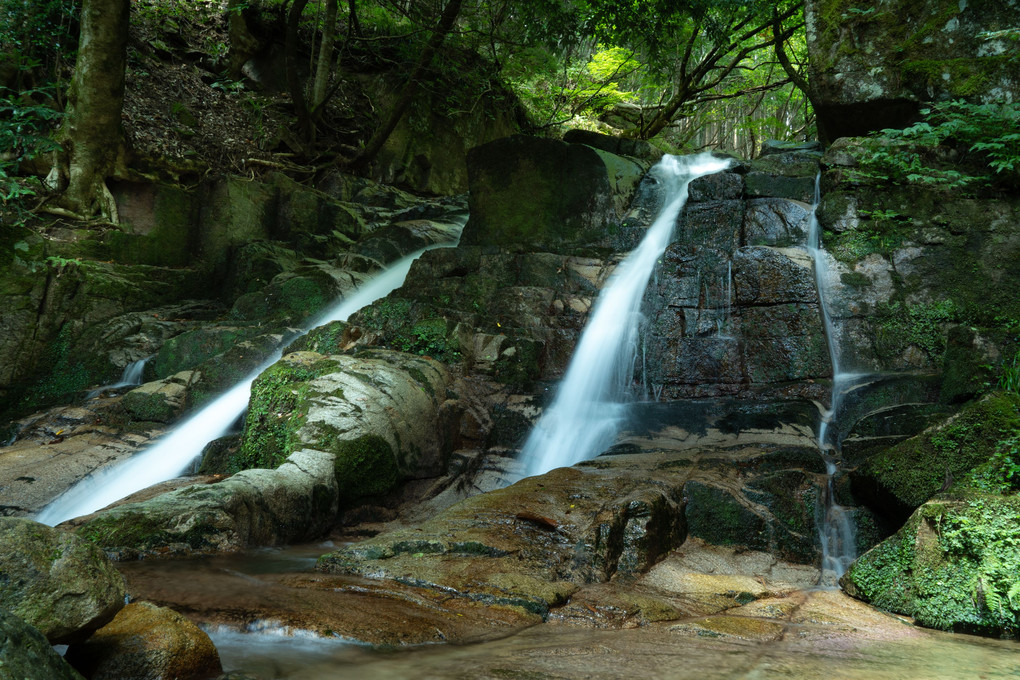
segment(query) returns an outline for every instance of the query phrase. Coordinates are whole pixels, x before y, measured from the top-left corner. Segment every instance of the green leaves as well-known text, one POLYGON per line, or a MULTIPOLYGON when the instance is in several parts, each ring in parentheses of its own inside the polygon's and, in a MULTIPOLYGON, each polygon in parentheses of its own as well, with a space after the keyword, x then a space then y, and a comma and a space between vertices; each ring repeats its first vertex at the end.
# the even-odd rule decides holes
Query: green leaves
POLYGON ((872 135, 868 153, 862 159, 861 176, 869 178, 890 180, 897 183, 917 184, 950 189, 998 184, 1017 186, 1020 178, 1020 104, 1012 103, 974 104, 959 100, 934 105, 921 111, 924 120, 903 129, 886 129, 872 135), (995 171, 994 177, 987 170, 995 171))

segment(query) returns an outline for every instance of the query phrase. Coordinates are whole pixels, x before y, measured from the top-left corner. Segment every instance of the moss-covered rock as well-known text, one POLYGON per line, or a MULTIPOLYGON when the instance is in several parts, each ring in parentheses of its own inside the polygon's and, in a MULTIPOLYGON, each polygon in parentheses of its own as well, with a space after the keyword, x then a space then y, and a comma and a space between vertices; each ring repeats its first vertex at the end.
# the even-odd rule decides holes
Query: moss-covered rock
POLYGON ((337 480, 345 502, 361 497, 383 493, 402 480, 441 473, 454 440, 456 409, 443 409, 450 378, 443 366, 432 359, 385 350, 367 350, 353 356, 298 352, 287 355, 255 380, 241 448, 232 462, 235 469, 275 465, 292 451, 303 447, 330 452, 335 458, 337 480))
POLYGON ((914 617, 921 625, 947 630, 1020 637, 1020 552, 1016 545, 1016 528, 1020 523, 1020 499, 1015 495, 999 495, 969 492, 961 498, 939 497, 921 505, 897 533, 855 561, 841 580, 841 585, 851 595, 881 608, 914 617))
POLYGON ((52 644, 63 644, 83 639, 108 622, 124 604, 125 590, 124 580, 99 548, 67 532, 59 531, 27 519, 0 517, 0 609, 7 609, 43 633, 52 644))
POLYGON ((915 436, 867 459, 851 476, 854 494, 885 515, 903 519, 935 494, 962 480, 969 471, 993 457, 1002 442, 1020 432, 1020 397, 1011 393, 994 393, 968 404, 958 413, 915 436))
POLYGON ((53 648, 52 644, 37 630, 4 608, 0 606, 0 670, 6 678, 21 680, 83 680, 82 676, 73 669, 53 648))
POLYGON ((534 250, 548 252, 570 252, 579 247, 597 243, 603 238, 606 225, 618 220, 614 185, 633 191, 635 183, 618 179, 616 170, 608 167, 602 156, 620 158, 581 144, 570 144, 554 140, 516 135, 473 148, 468 155, 471 217, 461 241, 468 245, 497 245, 520 250, 534 250))
POLYGON ((91 517, 75 528, 78 535, 126 559, 146 554, 178 554, 230 552, 249 547, 284 544, 317 538, 334 525, 338 496, 332 455, 318 451, 295 451, 276 470, 254 469, 242 471, 221 482, 183 487, 142 502, 120 505, 91 517))
POLYGON ((979 100, 1015 101, 1020 91, 1015 47, 1007 32, 1016 26, 1016 7, 1010 3, 929 0, 924 2, 897 1, 864 8, 849 0, 808 0, 805 13, 813 95, 823 142, 907 124, 919 109, 919 103, 964 97, 979 100))

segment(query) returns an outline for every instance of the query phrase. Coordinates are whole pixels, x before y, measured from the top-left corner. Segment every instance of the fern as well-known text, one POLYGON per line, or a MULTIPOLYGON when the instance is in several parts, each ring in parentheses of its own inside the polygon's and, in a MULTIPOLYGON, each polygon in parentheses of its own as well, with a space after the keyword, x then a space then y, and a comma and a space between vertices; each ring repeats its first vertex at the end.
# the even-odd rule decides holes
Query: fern
POLYGON ((1015 581, 1010 587, 1007 593, 1007 598, 1010 608, 1017 612, 1020 612, 1020 581, 1015 581))

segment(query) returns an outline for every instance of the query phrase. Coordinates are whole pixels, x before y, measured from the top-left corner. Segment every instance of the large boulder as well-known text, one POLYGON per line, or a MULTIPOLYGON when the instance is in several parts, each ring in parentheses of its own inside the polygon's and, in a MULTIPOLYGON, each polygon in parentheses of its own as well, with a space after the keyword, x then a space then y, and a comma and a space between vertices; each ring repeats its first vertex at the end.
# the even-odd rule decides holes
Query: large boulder
POLYGON ((256 469, 245 470, 217 483, 191 485, 139 502, 119 505, 77 523, 78 534, 126 559, 143 554, 181 554, 236 551, 248 547, 283 544, 313 539, 327 532, 334 524, 337 507, 337 487, 332 454, 315 451, 295 451, 276 470, 256 469))
POLYGON ((342 502, 384 493, 403 480, 437 475, 445 469, 458 407, 446 397, 451 378, 443 365, 430 358, 375 348, 352 355, 322 355, 312 352, 291 352, 255 380, 241 448, 233 461, 234 469, 275 466, 293 450, 305 448, 328 452, 335 457, 336 478, 342 502))
POLYGON ((940 629, 1017 637, 1020 626, 1020 551, 1016 546, 1016 528, 1020 523, 1020 499, 1014 491, 1004 495, 973 491, 936 498, 922 505, 898 532, 859 558, 840 581, 847 593, 881 608, 913 617, 922 625, 940 629))
POLYGON ((585 145, 515 134, 472 149, 468 155, 471 218, 465 229, 462 241, 465 245, 496 245, 519 250, 566 253, 603 243, 607 226, 618 223, 647 167, 644 163, 585 145))
POLYGON ((1020 97, 1020 79, 1015 64, 1015 40, 1010 38, 1020 19, 1020 12, 1015 3, 898 0, 864 8, 849 0, 809 0, 806 4, 807 39, 814 105, 824 142, 890 127, 904 127, 918 111, 919 103, 955 99, 1015 101, 1020 97))
POLYGON ((37 630, 0 606, 0 677, 12 680, 83 680, 81 676, 54 650, 51 643, 37 630))
POLYGON ((0 608, 7 609, 40 631, 54 644, 64 644, 82 639, 109 621, 124 604, 125 581, 98 547, 67 532, 59 531, 30 520, 18 518, 0 518, 0 608))
POLYGON ((91 680, 122 680, 126 678, 145 678, 149 680, 199 680, 215 676, 222 671, 218 654, 210 638, 193 623, 177 612, 145 602, 134 602, 125 606, 111 622, 99 630, 86 641, 69 647, 66 656, 68 662, 91 680))

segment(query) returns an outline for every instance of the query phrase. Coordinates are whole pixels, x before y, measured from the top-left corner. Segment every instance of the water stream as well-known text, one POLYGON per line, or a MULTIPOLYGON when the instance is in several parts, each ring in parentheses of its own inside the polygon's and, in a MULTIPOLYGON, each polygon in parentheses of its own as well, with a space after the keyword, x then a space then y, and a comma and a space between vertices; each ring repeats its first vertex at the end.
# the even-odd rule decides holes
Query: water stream
POLYGON ((841 370, 840 354, 836 332, 833 324, 829 306, 831 272, 827 255, 821 245, 821 228, 816 214, 820 199, 820 175, 816 178, 814 199, 810 216, 807 249, 813 259, 815 280, 833 374, 830 407, 822 412, 817 432, 818 445, 826 465, 827 476, 819 528, 819 535, 822 551, 822 582, 834 586, 835 579, 843 574, 856 557, 854 530, 852 519, 847 509, 836 502, 833 480, 841 454, 839 432, 833 425, 845 396, 858 384, 863 376, 841 370))
POLYGON ((91 391, 87 394, 87 398, 91 399, 97 396, 104 391, 119 389, 123 387, 136 386, 141 385, 143 381, 144 369, 146 364, 153 356, 149 356, 129 363, 125 367, 120 378, 117 382, 99 387, 91 391))
MULTIPOLYGON (((44 508, 35 519, 51 526, 73 518, 94 512, 135 492, 183 474, 210 441, 225 435, 247 408, 252 382, 281 357, 286 341, 278 351, 233 387, 177 426, 153 445, 119 465, 106 468, 83 479, 44 508)), ((414 260, 427 250, 440 247, 450 247, 456 243, 444 243, 420 250, 394 263, 348 296, 339 300, 303 328, 301 335, 316 327, 332 321, 345 321, 353 313, 390 293, 403 283, 414 260)))
POLYGON ((724 170, 730 162, 705 153, 689 157, 666 156, 649 172, 662 185, 665 196, 662 209, 640 243, 617 268, 599 296, 554 399, 530 434, 520 456, 525 476, 532 476, 595 457, 613 443, 625 418, 634 368, 641 319, 640 304, 651 276, 662 254, 671 241, 677 220, 688 196, 688 185, 694 178, 724 170))

